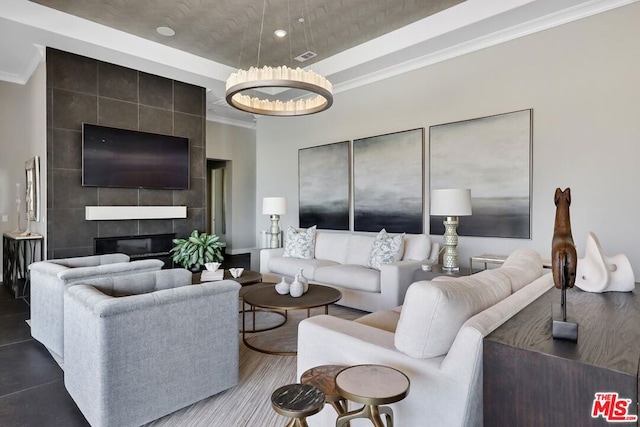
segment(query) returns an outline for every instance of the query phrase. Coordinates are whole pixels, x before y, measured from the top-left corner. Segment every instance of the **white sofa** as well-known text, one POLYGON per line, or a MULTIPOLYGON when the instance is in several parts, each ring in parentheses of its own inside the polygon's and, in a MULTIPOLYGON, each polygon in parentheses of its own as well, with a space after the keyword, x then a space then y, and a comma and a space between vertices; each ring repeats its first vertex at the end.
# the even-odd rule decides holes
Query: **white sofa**
MULTIPOLYGON (((299 324, 297 372, 298 377, 309 368, 327 364, 351 365, 362 364, 382 364, 401 370, 411 379, 410 390, 406 399, 392 405, 396 426, 483 426, 482 369, 483 338, 553 286, 551 274, 542 275, 542 262, 539 254, 530 250, 518 250, 508 258, 502 267, 459 278, 440 277, 432 281, 423 281, 412 284, 407 293, 404 305, 395 309, 373 313, 354 321, 323 315, 310 317, 299 324)), ((335 426, 336 414, 332 408, 326 407, 320 413, 308 419, 310 426, 321 427, 335 426)), ((351 422, 351 427, 370 426, 370 421, 356 420, 351 422)))
POLYGON ((283 276, 291 278, 302 269, 305 277, 312 283, 326 285, 339 289, 342 293, 342 298, 338 304, 366 311, 374 311, 392 308, 402 303, 407 289, 413 281, 414 274, 427 259, 437 258, 439 251, 439 243, 432 243, 429 235, 419 234, 405 234, 402 255, 400 261, 382 265, 379 271, 368 267, 367 263, 376 235, 345 232, 323 231, 316 231, 315 240, 315 257, 311 259, 303 259, 283 256, 285 248, 271 249, 262 249, 260 256, 260 271, 265 281, 279 281, 283 276))

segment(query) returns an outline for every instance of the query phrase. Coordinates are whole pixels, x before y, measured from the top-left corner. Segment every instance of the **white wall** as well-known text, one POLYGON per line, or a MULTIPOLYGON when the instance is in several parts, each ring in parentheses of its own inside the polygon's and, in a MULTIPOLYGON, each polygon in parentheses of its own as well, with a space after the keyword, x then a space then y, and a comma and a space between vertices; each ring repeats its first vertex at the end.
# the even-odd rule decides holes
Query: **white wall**
MULTIPOLYGON (((17 225, 16 194, 16 183, 20 183, 20 222, 23 231, 26 227, 25 193, 26 189, 25 168, 25 161, 37 154, 41 159, 41 202, 46 207, 46 147, 46 73, 44 63, 40 63, 36 70, 27 84, 23 85, 0 81, 0 154, 0 212, 0 232, 14 231, 17 225), (8 222, 1 221, 3 215, 7 215, 8 222)), ((31 224, 31 230, 43 234, 46 230, 46 209, 42 209, 43 216, 40 222, 31 224)), ((3 251, 0 247, 0 256, 3 251)))
MULTIPOLYGON (((274 193, 287 197, 290 212, 282 217, 282 226, 298 224, 298 182, 297 155, 300 148, 421 127, 427 130, 426 153, 428 153, 428 127, 434 125, 524 109, 533 108, 532 240, 460 237, 459 248, 461 263, 467 265, 469 256, 486 252, 507 254, 519 247, 530 247, 549 258, 555 210, 553 195, 556 187, 572 187, 571 217, 574 239, 581 257, 587 233, 594 230, 608 254, 625 253, 630 259, 636 274, 640 279, 640 254, 637 221, 640 216, 640 166, 640 85, 637 80, 640 61, 640 2, 601 14, 336 95, 331 109, 320 114, 297 118, 259 118, 257 128, 257 200, 274 193)), ((268 227, 268 220, 258 213, 255 218, 257 230, 268 227)), ((428 190, 428 168, 425 185, 428 190)))
POLYGON ((256 246, 256 230, 255 226, 256 204, 256 130, 210 121, 206 121, 206 159, 227 160, 227 171, 227 213, 226 218, 227 230, 227 252, 231 254, 248 253, 250 249, 256 246))

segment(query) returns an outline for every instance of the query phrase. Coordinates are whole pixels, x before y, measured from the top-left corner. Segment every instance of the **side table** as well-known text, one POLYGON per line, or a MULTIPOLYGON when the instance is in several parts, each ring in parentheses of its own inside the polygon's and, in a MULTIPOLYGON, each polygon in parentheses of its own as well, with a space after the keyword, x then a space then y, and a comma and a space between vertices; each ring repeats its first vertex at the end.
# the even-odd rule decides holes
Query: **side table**
POLYGON ((28 266, 35 261, 40 261, 44 259, 43 236, 39 234, 33 234, 25 236, 19 233, 3 233, 3 279, 4 283, 16 298, 28 298, 30 294, 30 278, 28 266))
POLYGON ((272 393, 271 399, 273 409, 279 414, 292 418, 286 427, 307 427, 306 417, 316 414, 321 410, 325 402, 325 395, 317 388, 308 384, 289 384, 279 388, 272 393))
POLYGON ((359 418, 369 418, 375 427, 385 427, 380 414, 384 414, 386 419, 386 427, 393 427, 393 410, 389 407, 380 405, 394 403, 403 399, 408 395, 410 384, 409 378, 399 370, 381 365, 356 365, 344 369, 338 373, 335 380, 337 389, 340 395, 351 401, 363 404, 362 408, 338 416, 335 427, 343 427, 351 420, 359 418))
POLYGON ((336 388, 335 378, 338 373, 348 366, 342 365, 321 365, 307 370, 301 375, 300 382, 303 384, 309 384, 314 386, 321 390, 325 395, 326 403, 330 404, 336 411, 339 416, 347 412, 347 402, 339 393, 336 388))

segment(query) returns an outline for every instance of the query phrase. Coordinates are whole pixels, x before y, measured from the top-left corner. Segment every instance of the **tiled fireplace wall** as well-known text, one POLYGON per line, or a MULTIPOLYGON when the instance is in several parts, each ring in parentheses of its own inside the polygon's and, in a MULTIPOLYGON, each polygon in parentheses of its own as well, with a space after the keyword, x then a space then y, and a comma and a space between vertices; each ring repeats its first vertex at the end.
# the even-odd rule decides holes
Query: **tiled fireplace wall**
POLYGON ((47 225, 48 247, 47 258, 60 258, 93 254, 93 237, 102 237, 170 233, 185 236, 195 229, 204 231, 206 185, 205 172, 205 92, 203 88, 53 49, 47 48, 47 137, 48 221, 47 225), (186 137, 190 138, 190 190, 170 190, 82 187, 81 182, 81 127, 83 122, 127 129, 186 137), (132 206, 187 206, 187 219, 92 221, 85 220, 85 206, 122 206, 132 206))

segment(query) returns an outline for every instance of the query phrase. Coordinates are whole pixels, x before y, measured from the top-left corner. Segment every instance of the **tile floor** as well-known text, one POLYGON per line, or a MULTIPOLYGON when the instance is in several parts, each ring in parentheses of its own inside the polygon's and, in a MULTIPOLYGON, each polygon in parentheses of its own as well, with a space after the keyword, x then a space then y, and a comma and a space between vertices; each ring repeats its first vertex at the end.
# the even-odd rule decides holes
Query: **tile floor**
MULTIPOLYGON (((41 427, 69 427, 89 425, 65 389, 63 381, 63 372, 43 345, 31 338, 29 327, 25 321, 30 318, 30 306, 22 299, 14 299, 4 285, 0 285, 0 426, 41 427)), ((244 255, 226 256, 222 268, 241 267, 249 269, 249 254, 244 255)))
POLYGON ((31 338, 29 327, 25 321, 30 317, 28 304, 22 299, 14 299, 4 285, 0 285, 0 425, 27 427, 88 426, 86 420, 64 388, 63 372, 43 345, 31 338))

